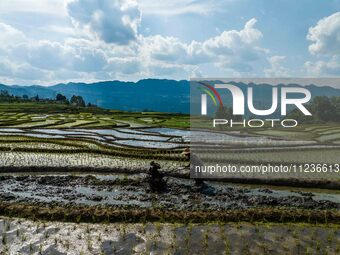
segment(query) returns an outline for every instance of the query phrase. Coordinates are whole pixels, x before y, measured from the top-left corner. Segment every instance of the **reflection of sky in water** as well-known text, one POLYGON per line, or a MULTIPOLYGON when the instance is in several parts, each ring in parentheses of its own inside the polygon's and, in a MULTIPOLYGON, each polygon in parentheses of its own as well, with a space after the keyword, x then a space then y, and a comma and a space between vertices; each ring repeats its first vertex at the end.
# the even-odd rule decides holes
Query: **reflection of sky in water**
MULTIPOLYGON (((240 145, 262 145, 266 146, 270 145, 274 146, 287 145, 298 145, 304 144, 306 145, 315 143, 315 141, 299 141, 276 139, 272 139, 267 137, 261 136, 242 136, 211 132, 201 131, 182 130, 169 128, 149 128, 145 129, 142 129, 148 132, 152 132, 159 133, 163 135, 176 136, 182 137, 184 142, 190 142, 209 143, 217 145, 219 144, 240 145)), ((171 139, 171 141, 176 141, 178 140, 171 139)))
POLYGON ((164 141, 168 139, 168 137, 163 137, 155 135, 153 135, 141 132, 139 133, 131 133, 133 132, 128 133, 120 132, 116 130, 112 129, 89 129, 85 131, 101 135, 109 135, 114 136, 118 138, 129 139, 151 140, 162 141, 164 141))
POLYGON ((180 136, 184 138, 189 138, 192 131, 188 130, 183 130, 167 128, 150 128, 146 129, 142 129, 147 132, 152 132, 159 133, 163 135, 178 136, 180 136))
POLYGON ((18 132, 21 133, 26 131, 20 130, 22 129, 8 128, 0 128, 0 132, 18 132))
POLYGON ((3 133, 1 131, 0 135, 13 136, 25 136, 41 138, 65 138, 65 136, 57 135, 41 134, 35 133, 37 134, 33 133, 3 133))
POLYGON ((130 146, 142 147, 147 148, 161 148, 166 149, 175 148, 181 146, 180 144, 172 143, 161 142, 153 141, 144 141, 126 140, 116 140, 115 143, 118 144, 130 146))
POLYGON ((137 130, 125 128, 111 129, 40 129, 32 129, 33 134, 29 129, 5 128, 0 130, 0 134, 5 135, 18 135, 41 138, 65 138, 70 137, 91 139, 108 143, 112 145, 116 144, 139 147, 152 148, 173 148, 183 146, 182 142, 195 142, 215 144, 228 144, 265 145, 273 145, 271 146, 284 145, 309 144, 314 143, 311 141, 299 141, 277 140, 261 136, 242 136, 202 131, 194 131, 169 128, 148 128, 137 130), (115 136, 118 140, 114 139, 115 136), (166 142, 170 141, 174 143, 166 142))
POLYGON ((185 141, 189 141, 192 140, 204 142, 204 141, 208 142, 229 141, 263 141, 267 141, 271 140, 271 139, 263 137, 244 137, 234 136, 226 134, 210 132, 200 131, 181 130, 168 128, 152 128, 148 129, 143 129, 146 131, 159 133, 164 135, 177 136, 182 136, 185 141))
POLYGON ((65 136, 57 135, 40 134, 36 133, 38 134, 33 133, 31 134, 27 133, 22 135, 26 136, 40 138, 65 138, 65 136))
POLYGON ((41 133, 54 134, 67 135, 78 134, 89 135, 89 133, 87 132, 81 132, 74 130, 67 130, 51 129, 33 129, 32 131, 41 133))
POLYGON ((144 134, 147 133, 141 130, 132 129, 124 128, 116 128, 117 131, 128 133, 137 134, 144 134))

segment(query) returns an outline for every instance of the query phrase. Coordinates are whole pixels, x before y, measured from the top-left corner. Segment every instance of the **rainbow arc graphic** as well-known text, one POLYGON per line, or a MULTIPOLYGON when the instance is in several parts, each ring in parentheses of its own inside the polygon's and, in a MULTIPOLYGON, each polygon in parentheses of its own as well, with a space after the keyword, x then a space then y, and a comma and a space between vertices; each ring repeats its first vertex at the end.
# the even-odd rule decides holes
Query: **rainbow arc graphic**
POLYGON ((216 107, 217 105, 217 99, 219 102, 220 107, 223 107, 223 103, 220 95, 214 87, 209 84, 201 82, 197 82, 200 84, 204 86, 205 87, 199 87, 200 90, 208 95, 210 95, 209 96, 213 102, 216 107))

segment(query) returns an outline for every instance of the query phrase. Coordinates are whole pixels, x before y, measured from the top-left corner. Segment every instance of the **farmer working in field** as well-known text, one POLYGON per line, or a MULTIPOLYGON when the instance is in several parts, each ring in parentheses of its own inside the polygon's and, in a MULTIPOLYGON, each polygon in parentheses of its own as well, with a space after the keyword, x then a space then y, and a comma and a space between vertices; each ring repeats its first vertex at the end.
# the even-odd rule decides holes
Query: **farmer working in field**
POLYGON ((201 170, 202 168, 204 165, 204 164, 197 155, 191 153, 189 147, 188 147, 181 153, 186 156, 189 161, 190 159, 190 167, 191 175, 194 176, 196 186, 203 186, 204 184, 204 182, 201 175, 201 172, 196 172, 195 168, 198 166, 199 166, 201 170))
POLYGON ((148 171, 149 176, 148 180, 150 188, 152 192, 160 192, 165 190, 166 186, 166 181, 162 178, 164 178, 164 174, 158 171, 161 167, 159 164, 153 161, 150 164, 149 173, 148 171))

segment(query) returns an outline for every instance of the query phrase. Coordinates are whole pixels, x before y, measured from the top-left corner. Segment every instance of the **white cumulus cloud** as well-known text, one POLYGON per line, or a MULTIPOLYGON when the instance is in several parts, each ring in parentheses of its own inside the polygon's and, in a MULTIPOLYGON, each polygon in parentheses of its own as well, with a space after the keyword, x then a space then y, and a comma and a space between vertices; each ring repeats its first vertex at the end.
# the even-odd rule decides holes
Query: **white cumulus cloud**
POLYGON ((322 19, 318 22, 316 26, 311 27, 307 36, 307 39, 313 43, 309 46, 309 50, 312 54, 331 55, 340 55, 340 11, 322 19))
POLYGON ((312 42, 309 46, 309 51, 317 60, 305 61, 304 67, 307 72, 310 76, 340 76, 340 11, 333 14, 318 21, 316 25, 309 28, 307 39, 312 42))
POLYGON ((159 36, 161 35, 147 37, 143 38, 141 47, 142 55, 151 62, 153 60, 163 62, 176 62, 176 64, 193 65, 212 63, 221 68, 233 69, 240 72, 248 72, 252 70, 252 63, 264 57, 267 51, 259 46, 259 42, 262 37, 262 33, 254 27, 256 23, 256 19, 252 19, 245 23, 244 28, 239 31, 236 30, 224 31, 219 35, 201 42, 193 41, 189 43, 183 43, 178 38, 159 36))
POLYGON ((270 56, 268 60, 271 66, 272 67, 264 69, 264 74, 265 72, 266 77, 285 77, 289 76, 290 72, 288 68, 284 67, 283 64, 286 59, 286 56, 270 56))
POLYGON ((94 0, 71 0, 66 2, 67 11, 74 25, 79 28, 86 30, 96 35, 100 39, 107 43, 126 44, 136 39, 138 27, 140 23, 141 15, 137 2, 134 0, 100 0, 102 1, 94 0))
POLYGON ((217 10, 219 8, 222 1, 218 0, 163 0, 159 1, 151 0, 140 0, 139 3, 143 12, 143 13, 155 15, 168 16, 187 14, 188 13, 207 14, 217 10))
POLYGON ((160 35, 154 35, 146 36, 138 33, 138 27, 140 23, 141 13, 135 0, 65 0, 65 16, 72 20, 64 24, 68 32, 64 38, 47 37, 42 39, 31 37, 27 31, 21 31, 12 24, 0 23, 0 53, 3 57, 0 63, 0 78, 4 81, 13 81, 10 83, 31 84, 51 84, 59 82, 78 81, 110 80, 115 79, 133 80, 146 77, 187 79, 194 75, 204 76, 206 68, 213 68, 217 73, 230 74, 238 76, 245 72, 250 73, 262 63, 267 61, 268 51, 260 46, 263 34, 256 26, 256 19, 251 19, 247 21, 242 29, 224 31, 213 37, 200 41, 183 41, 176 37, 160 35))
POLYGON ((340 74, 340 58, 335 56, 327 60, 309 61, 305 62, 304 66, 310 76, 314 77, 321 76, 339 76, 340 74))
POLYGON ((27 39, 25 35, 20 31, 9 25, 4 23, 0 23, 0 47, 6 47, 6 46, 19 44, 25 42, 27 39))

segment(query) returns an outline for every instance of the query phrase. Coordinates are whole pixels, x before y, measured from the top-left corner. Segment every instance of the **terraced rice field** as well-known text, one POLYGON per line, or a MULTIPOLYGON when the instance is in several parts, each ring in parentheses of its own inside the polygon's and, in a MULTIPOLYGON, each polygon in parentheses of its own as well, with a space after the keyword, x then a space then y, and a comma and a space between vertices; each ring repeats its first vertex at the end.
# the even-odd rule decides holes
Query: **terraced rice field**
MULTIPOLYGON (((6 109, 10 112, 0 112, 0 127, 6 127, 37 128, 41 127, 46 128, 72 128, 76 127, 89 128, 94 128, 130 127, 134 127, 158 125, 163 125, 173 127, 189 127, 189 115, 182 115, 158 113, 151 112, 139 113, 129 113, 117 111, 97 110, 104 113, 81 112, 69 113, 53 113, 51 108, 51 113, 47 112, 46 114, 39 114, 27 112, 21 113, 9 111, 10 107, 6 109)), ((38 113, 40 109, 35 109, 38 113)), ((42 109, 40 112, 45 112, 42 109)))
POLYGON ((254 134, 267 135, 269 136, 282 137, 293 139, 298 139, 313 140, 317 142, 324 143, 338 143, 340 140, 340 128, 339 124, 336 123, 332 124, 310 124, 302 125, 297 127, 292 131, 285 129, 274 129, 276 130, 269 129, 251 132, 254 134))
POLYGON ((0 233, 2 240, 0 244, 0 249, 10 254, 68 254, 72 255, 85 254, 274 254, 340 254, 340 234, 338 225, 331 225, 317 226, 305 224, 291 224, 287 225, 262 223, 253 224, 249 223, 211 224, 207 225, 191 224, 146 223, 142 224, 92 224, 54 223, 5 218, 0 218, 0 233))
MULTIPOLYGON (((157 160, 165 171, 173 173, 179 172, 188 174, 189 169, 184 168, 188 163, 186 158, 181 154, 182 150, 190 145, 190 141, 196 138, 200 140, 201 145, 195 150, 205 162, 216 162, 232 164, 239 166, 243 164, 254 165, 269 164, 276 165, 307 164, 305 163, 339 164, 340 146, 336 140, 320 141, 323 136, 330 136, 339 131, 337 127, 330 125, 316 126, 300 128, 295 131, 255 131, 251 133, 232 132, 226 133, 212 133, 205 131, 197 131, 164 127, 157 127, 148 124, 143 126, 138 117, 130 127, 127 123, 109 128, 101 127, 101 129, 90 127, 56 128, 52 125, 47 127, 17 127, 7 126, 0 128, 0 162, 3 169, 7 169, 11 166, 17 168, 21 166, 41 168, 46 167, 64 169, 75 169, 86 168, 92 170, 110 171, 114 169, 124 171, 147 171, 150 160, 157 160), (219 150, 215 150, 218 143, 219 150), (203 146, 205 150, 199 150, 203 146), (267 132, 266 136, 262 135, 267 132)), ((283 174, 279 175, 263 176, 263 178, 286 178, 340 180, 338 171, 337 173, 316 173, 310 174, 298 173, 294 175, 283 174)), ((36 116, 39 120, 51 118, 60 118, 61 114, 36 116)), ((97 118, 101 117, 87 113, 83 117, 97 118)), ((80 118, 75 114, 69 114, 67 119, 80 118)), ((233 177, 257 177, 249 175, 239 175, 233 177)), ((148 117, 146 122, 150 122, 151 117, 148 117)), ((122 120, 115 119, 117 123, 122 120)), ((154 120, 155 123, 162 122, 154 120)), ((29 122, 24 124, 29 126, 29 122)))
POLYGON ((339 128, 334 124, 302 126, 293 131, 281 130, 234 130, 224 133, 218 132, 213 135, 205 130, 188 130, 188 116, 155 113, 93 112, 49 112, 38 114, 27 111, 19 113, 12 111, 0 113, 0 214, 13 218, 0 217, 0 254, 273 254, 338 254, 340 250, 339 215, 340 201, 339 196, 340 176, 324 174, 288 176, 272 176, 280 179, 285 178, 289 181, 293 178, 299 180, 293 187, 279 188, 267 185, 245 185, 208 181, 201 187, 195 186, 195 181, 189 179, 189 161, 182 153, 184 148, 191 146, 194 138, 198 136, 205 149, 200 156, 204 161, 217 160, 237 165, 285 164, 322 163, 339 164, 340 148, 339 128), (166 180, 163 193, 152 193, 148 184, 148 171, 151 160, 159 163, 166 180), (321 189, 295 188, 305 181, 314 180, 321 189), (65 223, 71 221, 79 223, 65 223), (314 223, 303 224, 297 222, 314 223))
POLYGON ((183 148, 189 146, 189 142, 187 139, 177 135, 164 135, 157 132, 152 132, 147 129, 141 129, 137 130, 125 128, 109 129, 44 129, 2 128, 0 131, 0 151, 1 157, 0 161, 1 169, 18 168, 26 168, 33 167, 42 169, 45 167, 55 168, 72 171, 72 167, 77 170, 81 169, 90 169, 94 171, 101 171, 99 170, 111 171, 115 169, 121 171, 147 171, 151 159, 159 162, 163 168, 169 171, 182 168, 188 163, 184 156, 181 153, 183 148))
POLYGON ((229 133, 231 139, 224 139, 220 133, 210 133, 210 140, 207 145, 201 142, 205 137, 198 133, 193 133, 193 141, 191 145, 194 152, 204 161, 205 165, 230 165, 235 167, 236 172, 227 174, 220 173, 213 176, 206 174, 205 177, 240 178, 275 179, 290 179, 331 180, 340 181, 339 167, 340 163, 340 149, 338 136, 340 135, 340 127, 336 124, 321 124, 319 125, 302 125, 292 129, 255 129, 257 128, 241 130, 237 134, 235 129, 229 133), (286 166, 290 168, 290 173, 284 172, 266 174, 249 172, 247 173, 239 171, 245 166, 253 166, 256 172, 255 167, 270 166, 286 166), (321 172, 319 168, 323 165, 325 167, 321 172), (318 170, 314 171, 314 166, 318 166, 318 170))

